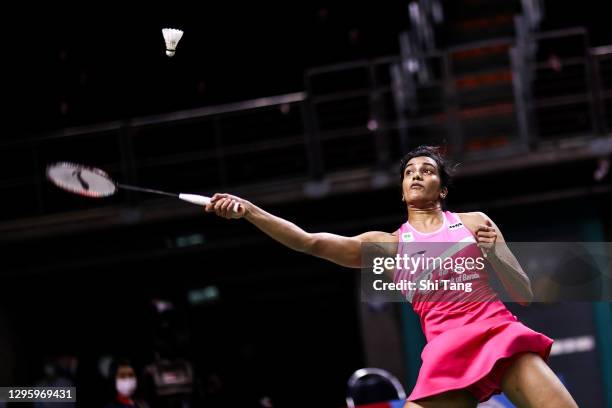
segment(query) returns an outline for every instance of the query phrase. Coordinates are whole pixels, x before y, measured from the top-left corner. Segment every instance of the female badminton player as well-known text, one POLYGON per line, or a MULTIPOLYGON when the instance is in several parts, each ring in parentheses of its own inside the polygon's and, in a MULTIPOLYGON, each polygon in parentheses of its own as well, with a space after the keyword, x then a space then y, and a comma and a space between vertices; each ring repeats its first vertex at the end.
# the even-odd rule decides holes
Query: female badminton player
MULTIPOLYGON (((428 407, 473 407, 502 391, 518 407, 578 407, 570 394, 546 363, 552 344, 551 338, 527 328, 508 310, 488 284, 488 278, 484 268, 477 276, 470 272, 473 291, 488 301, 470 302, 427 302, 426 296, 417 294, 412 297, 412 307, 419 316, 427 342, 422 354, 422 364, 416 384, 404 408, 428 407)), ((442 210, 442 203, 447 195, 451 175, 445 159, 434 146, 422 146, 408 153, 401 162, 400 173, 403 198, 407 208, 407 221, 392 233, 372 231, 352 237, 341 236, 328 233, 309 233, 290 222, 270 214, 246 200, 227 194, 215 194, 205 210, 226 218, 244 218, 269 236, 292 249, 326 259, 346 267, 361 267, 361 244, 365 242, 383 242, 396 243, 400 255, 411 243, 442 242, 475 242, 463 250, 462 256, 484 257, 514 300, 524 305, 531 303, 532 295, 529 279, 505 243, 502 233, 493 221, 482 212, 456 213, 442 210), (233 211, 235 203, 241 204, 238 212, 233 211)), ((394 279, 401 279, 401 271, 396 269, 394 279)))

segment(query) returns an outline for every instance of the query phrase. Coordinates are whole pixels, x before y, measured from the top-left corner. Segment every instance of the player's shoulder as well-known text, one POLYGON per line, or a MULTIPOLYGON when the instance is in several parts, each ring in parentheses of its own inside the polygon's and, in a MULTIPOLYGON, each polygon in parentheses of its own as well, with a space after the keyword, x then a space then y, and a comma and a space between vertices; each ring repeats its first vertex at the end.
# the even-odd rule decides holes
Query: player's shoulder
POLYGON ((489 218, 484 212, 476 211, 472 211, 474 212, 469 212, 457 213, 458 216, 463 219, 463 218, 471 220, 485 220, 489 218))
POLYGON ((491 219, 484 213, 479 211, 474 211, 472 212, 457 213, 457 215, 460 219, 463 224, 468 228, 477 226, 477 225, 485 223, 486 221, 491 219))

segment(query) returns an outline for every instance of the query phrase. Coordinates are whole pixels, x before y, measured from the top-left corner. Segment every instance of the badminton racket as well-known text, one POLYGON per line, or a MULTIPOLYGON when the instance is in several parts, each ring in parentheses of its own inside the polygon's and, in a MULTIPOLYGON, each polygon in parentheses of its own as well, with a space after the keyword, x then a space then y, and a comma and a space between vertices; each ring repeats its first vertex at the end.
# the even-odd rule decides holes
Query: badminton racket
MULTIPOLYGON (((206 205, 211 202, 211 198, 203 195, 183 193, 175 193, 129 185, 118 183, 113 180, 108 174, 99 168, 91 167, 69 162, 58 162, 49 165, 46 170, 46 176, 56 186, 66 191, 83 196, 95 198, 100 198, 112 196, 120 189, 167 196, 174 197, 187 202, 198 205, 206 205)), ((233 211, 238 212, 240 207, 238 202, 234 204, 233 211)))

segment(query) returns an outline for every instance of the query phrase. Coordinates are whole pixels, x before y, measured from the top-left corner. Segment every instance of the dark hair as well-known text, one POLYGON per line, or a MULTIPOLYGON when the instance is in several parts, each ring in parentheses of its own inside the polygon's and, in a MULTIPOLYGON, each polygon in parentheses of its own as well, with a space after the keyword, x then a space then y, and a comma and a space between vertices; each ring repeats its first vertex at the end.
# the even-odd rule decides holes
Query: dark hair
POLYGON ((441 188, 445 187, 448 189, 452 184, 452 176, 455 168, 451 165, 440 151, 440 147, 434 146, 421 145, 410 151, 401 159, 400 166, 400 189, 404 179, 404 171, 410 160, 416 157, 428 157, 432 159, 436 162, 441 182, 441 188))
POLYGON ((130 360, 126 358, 118 358, 114 360, 113 360, 110 366, 109 372, 109 376, 108 378, 113 385, 115 380, 115 379, 120 367, 127 366, 129 366, 133 368, 136 373, 136 369, 130 360))

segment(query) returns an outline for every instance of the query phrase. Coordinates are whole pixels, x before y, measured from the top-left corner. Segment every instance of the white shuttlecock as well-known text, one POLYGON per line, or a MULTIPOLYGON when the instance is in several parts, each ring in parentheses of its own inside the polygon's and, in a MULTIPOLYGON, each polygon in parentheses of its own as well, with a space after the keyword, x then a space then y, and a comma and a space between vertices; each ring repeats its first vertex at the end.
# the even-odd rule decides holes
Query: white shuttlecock
POLYGON ((169 57, 175 56, 176 48, 183 34, 182 30, 167 28, 163 28, 162 33, 165 41, 166 49, 166 55, 169 57))

